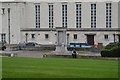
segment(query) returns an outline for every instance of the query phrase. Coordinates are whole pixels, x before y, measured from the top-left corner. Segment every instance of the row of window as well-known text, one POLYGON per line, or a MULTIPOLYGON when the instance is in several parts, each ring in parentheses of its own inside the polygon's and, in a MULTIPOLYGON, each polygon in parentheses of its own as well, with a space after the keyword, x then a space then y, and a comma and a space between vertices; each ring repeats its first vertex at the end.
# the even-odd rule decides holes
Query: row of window
MULTIPOLYGON (((77 34, 73 34, 73 39, 77 40, 78 39, 78 35, 77 34)), ((109 35, 104 35, 104 39, 107 40, 109 39, 109 35)), ((45 34, 45 39, 49 39, 49 34, 45 34)), ((31 34, 31 38, 34 39, 35 39, 35 34, 31 34)), ((69 36, 68 34, 67 36, 69 36)))
MULTIPOLYGON (((110 3, 106 3, 106 28, 111 28, 111 26, 112 20, 111 22, 112 18, 111 20, 112 14, 111 16, 112 12, 112 9, 111 11, 112 4, 110 3)), ((96 11, 97 7, 96 4, 91 4, 91 28, 96 28, 96 21, 97 20, 96 17, 97 19, 96 14, 97 9, 96 11)), ((76 28, 81 28, 81 23, 82 25, 81 20, 81 5, 82 7, 81 3, 76 3, 76 28)), ((68 19, 67 13, 68 9, 67 11, 67 3, 63 3, 65 4, 62 4, 62 27, 67 27, 67 21, 68 23, 67 17, 68 19)), ((49 4, 48 6, 49 8, 49 28, 53 28, 54 26, 54 8, 53 4, 49 4)), ((36 11, 36 28, 40 28, 40 4, 36 4, 38 5, 35 5, 36 11)))
MULTIPOLYGON (((2 42, 6 42, 6 34, 1 34, 1 40, 2 42)), ((73 34, 73 39, 76 40, 78 39, 78 34, 73 34)), ((109 35, 105 34, 104 37, 105 40, 108 40, 109 39, 109 35)), ((45 39, 49 39, 49 34, 45 34, 45 39)), ((35 39, 35 34, 31 34, 31 38, 34 39, 35 39)), ((69 34, 66 35, 69 36, 69 34)))
MULTIPOLYGON (((49 38, 49 34, 45 34, 45 39, 48 39, 49 38)), ((35 34, 31 34, 31 38, 34 39, 35 39, 35 34)))
MULTIPOLYGON (((78 39, 78 35, 76 34, 73 35, 73 36, 76 41, 78 39)), ((107 40, 109 39, 109 35, 104 35, 104 39, 107 40)))

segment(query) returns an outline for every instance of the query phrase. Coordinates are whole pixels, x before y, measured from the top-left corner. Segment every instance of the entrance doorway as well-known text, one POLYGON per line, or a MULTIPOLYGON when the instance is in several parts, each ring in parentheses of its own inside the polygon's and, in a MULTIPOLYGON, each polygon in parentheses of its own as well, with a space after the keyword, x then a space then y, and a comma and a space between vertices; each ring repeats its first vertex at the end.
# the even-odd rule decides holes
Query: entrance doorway
POLYGON ((87 35, 87 43, 90 45, 94 45, 94 35, 87 35))

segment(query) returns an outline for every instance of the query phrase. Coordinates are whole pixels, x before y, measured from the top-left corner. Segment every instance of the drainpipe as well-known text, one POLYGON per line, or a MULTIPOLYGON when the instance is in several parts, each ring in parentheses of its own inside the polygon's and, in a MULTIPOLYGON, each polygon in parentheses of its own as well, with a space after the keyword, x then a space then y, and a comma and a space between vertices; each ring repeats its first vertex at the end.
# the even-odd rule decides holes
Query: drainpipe
POLYGON ((9 45, 10 43, 10 8, 8 8, 8 33, 9 45))
POLYGON ((27 41, 28 33, 24 34, 26 35, 26 44, 28 40, 27 41))
POLYGON ((114 38, 114 44, 115 42, 115 34, 113 34, 114 38))
POLYGON ((69 43, 69 33, 67 33, 67 47, 69 43))

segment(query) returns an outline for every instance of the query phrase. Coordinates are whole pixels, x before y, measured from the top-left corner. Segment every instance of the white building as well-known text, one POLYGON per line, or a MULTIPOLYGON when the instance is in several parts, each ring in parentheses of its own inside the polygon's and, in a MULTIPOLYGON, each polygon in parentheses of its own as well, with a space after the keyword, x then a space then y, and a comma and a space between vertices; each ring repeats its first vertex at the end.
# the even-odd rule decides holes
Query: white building
POLYGON ((67 43, 87 43, 91 45, 97 44, 99 43, 103 43, 103 45, 106 45, 111 42, 120 42, 120 1, 118 0, 35 0, 30 0, 20 1, 16 0, 14 1, 0 2, 0 41, 5 41, 9 44, 17 44, 20 42, 27 42, 25 41, 32 42, 36 42, 40 44, 56 44, 56 27, 66 27, 67 29, 67 43))

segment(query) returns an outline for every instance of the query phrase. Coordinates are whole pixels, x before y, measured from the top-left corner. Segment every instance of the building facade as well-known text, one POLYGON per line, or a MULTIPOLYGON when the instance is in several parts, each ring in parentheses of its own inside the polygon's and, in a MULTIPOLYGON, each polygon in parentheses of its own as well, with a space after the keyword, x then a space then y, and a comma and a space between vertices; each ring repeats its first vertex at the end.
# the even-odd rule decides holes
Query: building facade
POLYGON ((57 37, 56 27, 65 27, 67 30, 66 37, 67 35, 67 44, 74 43, 87 43, 91 45, 102 43, 104 45, 106 45, 111 42, 120 42, 120 1, 118 0, 93 0, 65 0, 47 0, 27 1, 22 1, 14 0, 16 1, 6 2, 0 2, 0 41, 3 42, 7 42, 7 44, 17 44, 20 42, 36 42, 40 44, 56 44, 57 37))

